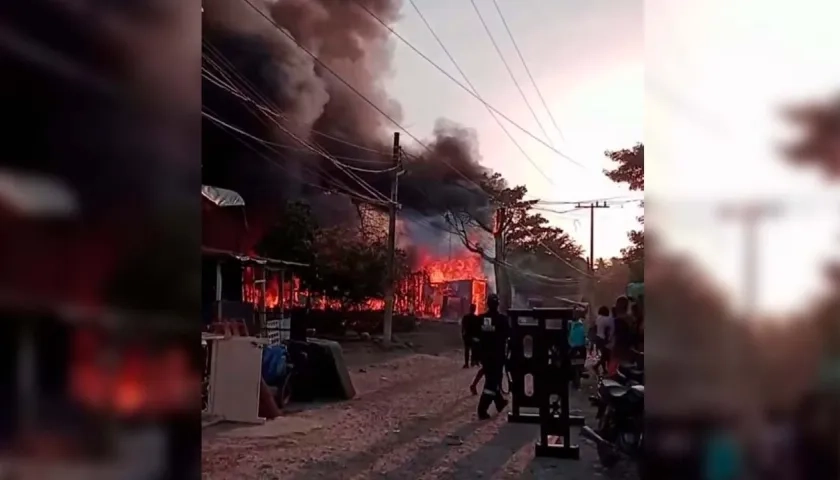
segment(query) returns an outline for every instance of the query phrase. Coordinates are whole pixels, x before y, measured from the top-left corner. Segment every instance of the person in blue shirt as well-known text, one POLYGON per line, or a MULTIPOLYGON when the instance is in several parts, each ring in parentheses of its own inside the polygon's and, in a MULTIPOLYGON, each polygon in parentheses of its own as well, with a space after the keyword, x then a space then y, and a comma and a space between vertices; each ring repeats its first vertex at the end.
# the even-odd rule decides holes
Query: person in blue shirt
POLYGON ((703 467, 703 480, 737 480, 741 478, 744 472, 742 452, 742 448, 739 442, 735 439, 733 434, 722 430, 718 430, 713 432, 707 439, 703 467))
POLYGON ((586 356, 586 349, 587 333, 585 324, 581 315, 574 320, 570 321, 568 326, 569 330, 568 334, 568 338, 570 349, 569 354, 572 361, 572 383, 575 388, 579 388, 581 375, 586 356))
POLYGON ((569 341, 570 347, 574 349, 582 347, 586 347, 587 334, 584 322, 582 318, 578 318, 569 323, 569 341))

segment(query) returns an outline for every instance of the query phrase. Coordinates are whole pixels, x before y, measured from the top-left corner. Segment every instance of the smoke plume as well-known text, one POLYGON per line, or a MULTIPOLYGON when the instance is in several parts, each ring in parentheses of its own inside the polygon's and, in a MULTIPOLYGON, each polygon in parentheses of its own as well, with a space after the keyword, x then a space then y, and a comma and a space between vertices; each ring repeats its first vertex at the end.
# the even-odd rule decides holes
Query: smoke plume
MULTIPOLYGON (((360 93, 395 120, 401 121, 401 106, 386 94, 382 81, 390 74, 393 45, 386 30, 353 0, 250 0, 274 25, 252 8, 245 0, 205 0, 203 24, 205 69, 218 78, 227 78, 255 100, 283 115, 270 121, 241 99, 205 78, 202 91, 205 110, 231 125, 274 143, 271 149, 225 131, 208 120, 204 122, 203 181, 239 191, 249 204, 276 205, 284 199, 312 198, 323 195, 323 189, 352 192, 365 197, 374 196, 327 159, 308 151, 300 139, 318 145, 347 165, 376 170, 391 167, 392 132, 399 129, 361 97, 360 93), (298 44, 313 53, 321 63, 302 50, 298 44), (330 70, 352 86, 352 90, 330 70)), ((480 165, 475 132, 441 120, 425 143, 429 148, 405 148, 405 174, 400 179, 400 201, 405 210, 415 210, 426 216, 439 216, 448 206, 464 208, 485 204, 488 198, 474 184, 488 171, 480 165)), ((385 22, 394 23, 399 17, 401 0, 357 0, 385 22)), ((378 192, 387 197, 391 188, 389 174, 357 173, 378 192)), ((331 203, 343 196, 331 195, 331 203)))

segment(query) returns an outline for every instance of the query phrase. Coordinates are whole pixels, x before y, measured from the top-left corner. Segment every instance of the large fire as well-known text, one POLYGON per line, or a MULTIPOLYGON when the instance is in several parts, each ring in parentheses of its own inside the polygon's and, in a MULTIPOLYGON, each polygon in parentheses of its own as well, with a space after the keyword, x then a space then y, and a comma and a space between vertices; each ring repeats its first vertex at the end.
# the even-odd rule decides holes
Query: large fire
MULTIPOLYGON (((479 312, 485 308, 487 289, 487 278, 483 270, 481 257, 471 252, 463 252, 452 257, 440 258, 421 252, 418 256, 414 273, 401 280, 397 287, 394 312, 428 318, 458 318, 466 312, 470 304, 475 303, 479 312)), ((264 273, 266 280, 264 305, 268 310, 300 307, 309 299, 314 309, 342 309, 341 301, 328 299, 316 292, 309 292, 302 288, 299 279, 291 274, 268 270, 264 273)), ((262 267, 247 266, 243 270, 243 300, 258 306, 263 302, 263 291, 260 281, 263 276, 262 267)), ((384 310, 384 299, 373 298, 353 309, 370 310, 384 310)))
POLYGON ((487 278, 483 270, 483 259, 477 254, 470 252, 463 252, 453 257, 438 258, 425 254, 420 255, 420 270, 427 275, 428 285, 432 291, 432 310, 424 313, 439 319, 442 315, 450 317, 463 315, 471 302, 477 305, 478 312, 484 309, 487 290, 487 278), (453 299, 457 304, 447 309, 452 303, 453 299))

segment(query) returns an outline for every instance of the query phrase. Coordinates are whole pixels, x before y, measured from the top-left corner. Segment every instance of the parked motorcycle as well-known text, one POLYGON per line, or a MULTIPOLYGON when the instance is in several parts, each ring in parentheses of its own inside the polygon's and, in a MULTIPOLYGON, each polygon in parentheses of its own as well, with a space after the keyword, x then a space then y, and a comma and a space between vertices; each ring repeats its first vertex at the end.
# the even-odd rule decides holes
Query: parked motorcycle
POLYGON ((582 427, 581 435, 595 442, 601 464, 607 468, 611 468, 623 458, 629 459, 635 462, 639 470, 639 474, 643 479, 644 456, 644 371, 638 368, 638 364, 620 366, 618 372, 610 378, 603 377, 599 379, 597 394, 589 399, 598 408, 597 415, 598 423, 597 430, 587 426, 582 427))

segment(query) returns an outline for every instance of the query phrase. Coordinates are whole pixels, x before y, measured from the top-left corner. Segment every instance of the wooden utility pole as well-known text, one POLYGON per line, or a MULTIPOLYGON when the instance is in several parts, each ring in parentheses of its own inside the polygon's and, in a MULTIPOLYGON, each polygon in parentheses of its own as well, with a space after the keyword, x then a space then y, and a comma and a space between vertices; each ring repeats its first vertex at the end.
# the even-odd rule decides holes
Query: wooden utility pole
POLYGON ((494 273, 496 280, 497 293, 499 300, 499 307, 500 311, 505 312, 511 307, 512 299, 511 287, 508 278, 505 264, 506 258, 505 232, 503 228, 507 221, 507 210, 505 206, 500 206, 495 210, 494 227, 494 273))
POLYGON ((595 209, 606 208, 610 208, 606 201, 600 202, 591 202, 587 204, 581 203, 576 204, 576 208, 581 209, 589 209, 590 213, 590 237, 589 262, 589 268, 590 274, 594 274, 595 257, 594 252, 594 245, 595 235, 594 231, 595 221, 595 209))
POLYGON ((387 282, 385 292, 385 306, 383 328, 383 344, 387 346, 392 342, 392 331, 396 284, 395 256, 396 244, 396 223, 398 192, 398 186, 400 171, 400 133, 395 131, 394 136, 392 157, 394 163, 389 210, 389 217, 387 263, 387 282))
POLYGON ((759 259, 758 255, 759 243, 758 233, 760 224, 768 217, 775 216, 778 212, 779 206, 773 203, 761 202, 753 202, 734 205, 724 205, 719 212, 724 218, 735 220, 743 225, 744 240, 743 245, 744 250, 743 265, 743 285, 745 304, 745 308, 748 314, 754 313, 758 303, 759 273, 759 259))
POLYGON ((589 303, 588 315, 590 321, 594 321, 595 313, 594 308, 596 283, 595 274, 595 255, 594 251, 595 239, 595 209, 610 208, 606 201, 601 202, 597 202, 581 203, 576 204, 576 208, 581 209, 589 209, 590 215, 590 243, 588 265, 589 278, 586 281, 588 301, 589 303))

